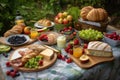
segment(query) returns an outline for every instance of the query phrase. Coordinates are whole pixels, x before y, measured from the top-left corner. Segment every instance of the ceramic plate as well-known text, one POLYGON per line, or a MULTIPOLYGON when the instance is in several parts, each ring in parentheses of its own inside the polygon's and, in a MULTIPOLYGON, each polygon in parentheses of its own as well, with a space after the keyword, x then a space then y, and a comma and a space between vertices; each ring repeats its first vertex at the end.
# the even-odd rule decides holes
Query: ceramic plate
POLYGON ((7 37, 6 39, 6 43, 9 45, 14 46, 18 46, 26 44, 30 39, 28 35, 20 34, 15 34, 17 35, 12 35, 7 37))
MULTIPOLYGON (((45 26, 43 26, 39 24, 38 23, 37 21, 34 25, 36 28, 42 28, 47 27, 45 26)), ((52 27, 56 24, 53 22, 51 22, 51 26, 47 26, 48 27, 52 27)))

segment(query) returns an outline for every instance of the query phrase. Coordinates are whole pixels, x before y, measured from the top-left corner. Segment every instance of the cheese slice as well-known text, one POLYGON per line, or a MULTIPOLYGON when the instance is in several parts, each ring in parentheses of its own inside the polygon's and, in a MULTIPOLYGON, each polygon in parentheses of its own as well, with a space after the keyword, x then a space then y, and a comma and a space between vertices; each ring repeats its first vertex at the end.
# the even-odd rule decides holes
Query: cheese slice
POLYGON ((43 55, 45 59, 50 60, 54 57, 54 51, 50 49, 46 49, 44 50, 39 54, 42 55, 43 55))

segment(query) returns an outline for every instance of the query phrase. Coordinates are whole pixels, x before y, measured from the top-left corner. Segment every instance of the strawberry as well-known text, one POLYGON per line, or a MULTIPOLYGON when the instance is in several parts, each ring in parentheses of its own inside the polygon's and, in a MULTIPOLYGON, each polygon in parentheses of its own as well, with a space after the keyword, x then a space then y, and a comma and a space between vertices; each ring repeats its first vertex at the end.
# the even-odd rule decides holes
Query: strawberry
POLYGON ((45 34, 41 34, 39 38, 39 40, 43 40, 44 37, 48 35, 45 34))
POLYGON ((85 49, 87 49, 88 45, 89 44, 84 44, 83 47, 85 49))
POLYGON ((79 40, 77 39, 78 38, 74 39, 74 45, 78 45, 79 44, 79 40))
POLYGON ((6 62, 6 66, 8 67, 12 67, 11 66, 10 62, 6 62))
POLYGON ((43 64, 43 60, 40 60, 39 62, 39 66, 42 66, 43 64))
POLYGON ((70 48, 68 47, 66 47, 65 50, 67 52, 67 54, 70 48))
POLYGON ((11 72, 10 71, 6 71, 6 75, 10 75, 11 72))
POLYGON ((62 59, 62 55, 60 53, 57 55, 58 59, 62 59))
POLYGON ((16 75, 16 73, 14 72, 10 72, 10 76, 14 78, 16 75))
POLYGON ((69 49, 68 52, 69 54, 73 54, 73 49, 69 49))
POLYGON ((66 59, 67 64, 68 63, 71 63, 73 61, 71 60, 73 59, 70 58, 66 59))
POLYGON ((69 43, 67 46, 69 49, 74 47, 73 46, 73 45, 69 43))

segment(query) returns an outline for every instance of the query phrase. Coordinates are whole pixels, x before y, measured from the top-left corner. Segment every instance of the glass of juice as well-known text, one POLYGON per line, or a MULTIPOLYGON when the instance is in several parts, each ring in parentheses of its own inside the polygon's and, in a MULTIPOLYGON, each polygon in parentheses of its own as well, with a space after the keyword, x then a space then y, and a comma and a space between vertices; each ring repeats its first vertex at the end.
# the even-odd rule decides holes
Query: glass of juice
POLYGON ((36 39, 37 38, 39 34, 37 30, 33 29, 30 31, 30 38, 32 39, 36 39))
POLYGON ((82 54, 82 48, 80 47, 74 47, 73 50, 73 56, 77 58, 79 58, 82 54))

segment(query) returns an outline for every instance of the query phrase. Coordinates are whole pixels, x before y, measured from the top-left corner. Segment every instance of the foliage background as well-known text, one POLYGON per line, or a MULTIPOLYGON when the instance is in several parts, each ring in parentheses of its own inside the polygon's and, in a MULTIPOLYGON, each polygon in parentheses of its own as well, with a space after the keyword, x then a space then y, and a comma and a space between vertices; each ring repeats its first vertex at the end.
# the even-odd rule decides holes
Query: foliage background
POLYGON ((120 8, 117 7, 120 6, 120 2, 119 0, 113 1, 115 0, 0 0, 0 36, 2 36, 2 35, 5 31, 9 29, 15 24, 14 21, 16 15, 16 11, 19 10, 22 16, 23 16, 26 23, 26 25, 33 26, 34 22, 42 18, 47 18, 53 20, 55 15, 59 12, 63 11, 70 8, 71 7, 78 7, 80 9, 85 6, 92 5, 90 6, 99 7, 105 8, 108 12, 111 17, 111 15, 116 16, 120 16, 120 8))

